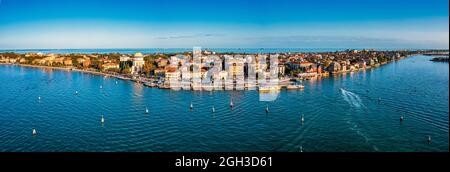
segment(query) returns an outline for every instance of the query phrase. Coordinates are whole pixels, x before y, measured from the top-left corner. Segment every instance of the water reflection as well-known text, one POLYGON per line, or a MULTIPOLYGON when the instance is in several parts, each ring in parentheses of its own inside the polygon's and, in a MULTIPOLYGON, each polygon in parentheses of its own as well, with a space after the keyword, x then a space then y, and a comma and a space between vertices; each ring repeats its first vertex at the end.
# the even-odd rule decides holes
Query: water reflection
POLYGON ((265 93, 259 93, 259 101, 267 102, 271 102, 276 100, 278 97, 280 92, 269 92, 265 93))
POLYGON ((134 82, 136 83, 133 83, 133 91, 135 95, 135 96, 139 97, 143 97, 143 92, 144 86, 142 84, 138 83, 134 82))

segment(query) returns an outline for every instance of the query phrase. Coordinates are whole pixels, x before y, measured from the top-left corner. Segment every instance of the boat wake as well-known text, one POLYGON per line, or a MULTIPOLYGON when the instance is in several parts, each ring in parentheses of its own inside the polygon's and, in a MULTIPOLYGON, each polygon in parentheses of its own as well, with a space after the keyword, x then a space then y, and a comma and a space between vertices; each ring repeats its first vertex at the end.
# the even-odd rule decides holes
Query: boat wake
POLYGON ((356 134, 362 137, 363 137, 365 143, 369 145, 371 145, 372 149, 377 152, 379 151, 378 147, 377 146, 370 143, 371 139, 367 136, 366 135, 363 131, 360 130, 359 126, 355 123, 348 119, 347 121, 346 121, 349 126, 349 130, 350 129, 356 132, 356 134))
MULTIPOLYGON (((345 118, 346 123, 349 125, 349 129, 356 132, 357 135, 361 136, 364 140, 365 143, 371 146, 374 151, 379 151, 378 147, 377 147, 369 142, 372 140, 361 130, 359 125, 357 123, 353 122, 351 114, 354 114, 352 113, 347 113, 350 115, 345 118)), ((342 97, 350 106, 358 108, 363 107, 364 107, 364 103, 363 105, 361 98, 358 95, 354 93, 341 88, 342 97)))
POLYGON ((349 103, 349 105, 353 106, 357 108, 363 107, 364 105, 361 100, 359 96, 356 94, 352 92, 346 90, 342 88, 339 90, 341 90, 342 96, 345 101, 349 103))

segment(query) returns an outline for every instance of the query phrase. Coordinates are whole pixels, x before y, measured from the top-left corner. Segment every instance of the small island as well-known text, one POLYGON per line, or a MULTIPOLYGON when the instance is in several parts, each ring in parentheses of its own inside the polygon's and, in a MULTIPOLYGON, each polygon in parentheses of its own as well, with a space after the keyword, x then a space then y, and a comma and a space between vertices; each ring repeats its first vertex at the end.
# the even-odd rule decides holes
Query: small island
POLYGON ((434 58, 433 58, 429 61, 440 62, 449 62, 449 57, 436 57, 434 58))

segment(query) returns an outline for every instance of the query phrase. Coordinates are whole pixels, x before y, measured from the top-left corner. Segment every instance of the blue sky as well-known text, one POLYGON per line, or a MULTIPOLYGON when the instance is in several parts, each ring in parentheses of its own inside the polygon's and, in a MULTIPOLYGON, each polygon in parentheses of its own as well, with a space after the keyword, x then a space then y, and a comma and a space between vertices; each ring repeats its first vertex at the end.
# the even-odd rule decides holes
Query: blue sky
POLYGON ((292 48, 449 48, 449 35, 448 0, 411 0, 407 1, 371 0, 231 0, 149 0, 145 1, 133 0, 75 0, 71 1, 49 0, 0 0, 0 49, 53 48, 185 48, 196 46, 215 48, 281 47, 292 48))

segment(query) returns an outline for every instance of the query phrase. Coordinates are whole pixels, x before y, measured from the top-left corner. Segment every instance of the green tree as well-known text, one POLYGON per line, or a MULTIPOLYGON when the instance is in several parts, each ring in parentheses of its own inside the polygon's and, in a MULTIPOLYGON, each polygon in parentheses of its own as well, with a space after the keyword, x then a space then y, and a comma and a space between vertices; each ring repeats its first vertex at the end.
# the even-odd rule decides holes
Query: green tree
POLYGON ((102 63, 99 59, 95 58, 92 58, 91 61, 90 67, 91 67, 98 70, 102 70, 102 63))
POLYGON ((113 60, 119 60, 121 55, 122 54, 116 53, 112 53, 108 54, 108 59, 113 60))
POLYGON ((124 67, 121 71, 122 74, 130 74, 131 72, 131 68, 127 65, 125 66, 124 67))
POLYGON ((146 75, 147 77, 151 76, 151 75, 154 71, 156 68, 156 64, 155 66, 154 61, 145 61, 145 63, 143 67, 143 71, 146 75))

